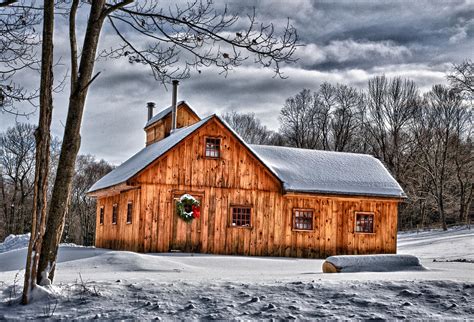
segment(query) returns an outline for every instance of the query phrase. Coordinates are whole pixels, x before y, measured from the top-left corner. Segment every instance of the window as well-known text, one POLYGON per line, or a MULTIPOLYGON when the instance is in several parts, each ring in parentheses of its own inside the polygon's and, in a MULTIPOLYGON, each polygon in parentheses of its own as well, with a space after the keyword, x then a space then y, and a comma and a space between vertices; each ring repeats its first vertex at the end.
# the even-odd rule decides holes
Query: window
POLYGON ((102 226, 104 223, 104 208, 102 205, 100 208, 100 212, 99 221, 102 226))
POLYGON ((220 156, 220 139, 218 138, 208 138, 210 137, 206 138, 205 152, 205 156, 209 158, 219 158, 220 156))
POLYGON ((361 233, 373 233, 374 231, 374 214, 372 213, 356 213, 356 227, 355 231, 361 233))
POLYGON ((126 222, 127 224, 131 224, 132 222, 132 214, 133 206, 132 202, 129 202, 127 205, 127 213, 126 222))
POLYGON ((251 227, 251 207, 233 206, 232 208, 231 206, 232 218, 232 226, 239 227, 251 227))
POLYGON ((113 204, 112 215, 112 224, 117 224, 117 218, 118 210, 118 206, 117 204, 113 204))
POLYGON ((313 210, 309 209, 294 209, 293 214, 293 229, 296 230, 313 230, 313 210))

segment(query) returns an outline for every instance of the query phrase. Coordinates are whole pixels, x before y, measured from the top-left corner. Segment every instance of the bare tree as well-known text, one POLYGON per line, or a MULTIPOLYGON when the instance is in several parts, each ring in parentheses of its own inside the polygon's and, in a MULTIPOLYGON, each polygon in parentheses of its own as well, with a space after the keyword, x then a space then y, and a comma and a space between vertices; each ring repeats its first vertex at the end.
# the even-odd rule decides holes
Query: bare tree
POLYGON ((330 127, 332 134, 332 150, 337 151, 344 151, 353 150, 359 138, 356 138, 357 133, 360 126, 360 118, 358 114, 361 109, 360 107, 363 103, 363 96, 355 89, 345 85, 337 84, 334 90, 334 107, 331 113, 330 127))
POLYGON ((448 74, 447 78, 452 88, 458 92, 462 93, 468 97, 472 101, 474 98, 474 64, 469 58, 460 64, 454 64, 452 70, 450 74, 448 74))
POLYGON ((464 104, 455 115, 453 122, 454 122, 455 130, 450 146, 451 163, 454 164, 455 173, 457 181, 457 190, 456 195, 458 196, 459 204, 459 221, 464 222, 469 225, 469 212, 474 192, 474 157, 473 153, 474 149, 474 144, 472 140, 473 123, 472 114, 472 109, 468 104, 464 104))
POLYGON ((325 150, 330 150, 331 148, 330 128, 331 118, 331 112, 336 104, 336 94, 335 87, 330 84, 326 82, 320 85, 320 89, 318 94, 319 102, 320 107, 318 112, 319 116, 319 127, 321 131, 322 149, 325 150))
POLYGON ((18 111, 13 103, 21 101, 28 101, 35 106, 34 100, 38 97, 36 90, 27 90, 21 82, 15 81, 15 75, 20 72, 38 68, 38 59, 36 53, 36 48, 38 44, 37 34, 35 28, 40 23, 40 16, 35 10, 28 6, 10 6, 18 1, 6 1, 1 3, 0 8, 0 111, 20 115, 30 114, 32 111, 18 111))
POLYGON ((294 96, 287 99, 284 106, 280 112, 279 121, 280 119, 280 132, 284 137, 288 145, 300 148, 305 148, 314 149, 319 148, 322 134, 322 130, 318 125, 318 107, 319 107, 317 94, 313 93, 308 89, 304 89, 294 96))
POLYGON ((338 84, 334 86, 328 83, 323 83, 320 87, 319 91, 313 92, 309 90, 305 89, 293 97, 287 99, 279 117, 281 123, 280 130, 281 135, 286 139, 288 145, 303 148, 344 151, 354 148, 358 143, 356 137, 360 123, 360 113, 363 102, 363 96, 360 92, 353 88, 345 85, 338 84))
POLYGON ((33 191, 34 173, 34 158, 35 144, 33 132, 34 128, 31 124, 17 123, 14 127, 10 128, 4 133, 0 134, 0 172, 1 180, 0 185, 2 205, 1 211, 4 224, 5 234, 21 234, 25 232, 30 221, 31 199, 33 191))
POLYGON ((38 126, 35 132, 35 138, 36 142, 34 196, 33 205, 31 229, 31 235, 28 249, 22 298, 22 304, 28 304, 31 290, 35 287, 38 279, 37 274, 42 272, 37 270, 42 250, 43 238, 45 231, 47 203, 48 179, 50 143, 51 140, 50 129, 52 117, 53 101, 53 43, 54 21, 54 0, 45 0, 43 10, 43 22, 41 64, 40 98, 39 107, 40 105, 38 126))
POLYGON ((270 144, 275 134, 275 133, 267 129, 267 127, 261 124, 261 121, 256 117, 254 113, 239 113, 235 111, 225 113, 222 117, 231 127, 233 129, 243 138, 246 143, 253 144, 270 144))
POLYGON ((404 80, 400 78, 388 79, 383 76, 379 76, 369 80, 367 99, 368 124, 367 128, 370 132, 373 145, 373 153, 383 161, 398 180, 402 180, 401 175, 408 159, 406 156, 410 146, 409 127, 419 103, 419 96, 417 88, 414 82, 409 80, 404 80))
POLYGON ((438 212, 441 218, 443 229, 447 229, 445 208, 446 196, 446 191, 450 168, 448 163, 449 157, 450 146, 452 142, 452 137, 456 132, 456 120, 463 112, 462 100, 461 96, 441 85, 435 85, 430 92, 426 94, 424 103, 416 114, 416 118, 414 124, 414 133, 417 143, 418 154, 412 159, 415 163, 427 176, 430 182, 429 191, 432 197, 436 200, 438 212))
POLYGON ((94 245, 95 235, 96 211, 96 202, 94 198, 89 198, 86 194, 90 187, 98 180, 114 168, 104 160, 97 161, 92 155, 79 155, 76 164, 76 171, 74 176, 70 207, 63 235, 63 240, 68 242, 70 241, 87 246, 94 245), (73 232, 68 229, 71 225, 75 227, 76 234, 72 236, 73 232))
POLYGON ((69 12, 69 31, 71 58, 70 72, 71 76, 68 112, 59 160, 53 188, 45 234, 42 233, 45 207, 45 184, 48 166, 43 161, 48 160, 45 146, 49 143, 49 129, 51 109, 51 99, 54 5, 53 1, 46 1, 43 7, 39 8, 43 13, 42 74, 40 96, 40 122, 37 133, 37 154, 35 190, 35 204, 31 240, 28 254, 23 303, 28 302, 28 292, 36 283, 49 284, 54 277, 57 252, 70 200, 76 158, 80 145, 80 131, 83 113, 88 90, 99 74, 93 72, 98 53, 99 39, 104 22, 108 21, 122 44, 116 48, 101 52, 100 57, 117 58, 126 57, 130 63, 149 65, 156 79, 164 83, 174 78, 187 78, 192 67, 200 73, 200 68, 215 65, 224 73, 246 61, 249 53, 262 67, 273 68, 277 75, 281 76, 280 64, 293 61, 292 56, 297 45, 296 30, 288 23, 280 35, 275 32, 273 25, 256 24, 255 15, 250 16, 246 28, 232 29, 240 17, 230 14, 225 7, 222 11, 216 10, 211 1, 204 2, 194 2, 168 8, 160 7, 158 2, 129 0, 108 2, 104 0, 85 2, 81 8, 79 0, 72 0, 69 12), (76 15, 79 9, 88 10, 88 19, 82 46, 79 52, 76 37, 76 15), (145 46, 134 43, 138 39, 145 46))

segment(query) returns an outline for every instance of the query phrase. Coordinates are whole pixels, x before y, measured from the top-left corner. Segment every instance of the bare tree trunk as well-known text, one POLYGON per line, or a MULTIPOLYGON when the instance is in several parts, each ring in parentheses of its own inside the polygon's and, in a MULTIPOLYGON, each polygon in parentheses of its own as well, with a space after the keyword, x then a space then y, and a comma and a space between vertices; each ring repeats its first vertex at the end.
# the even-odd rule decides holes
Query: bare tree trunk
POLYGON ((441 193, 438 199, 438 208, 441 218, 442 225, 442 229, 445 231, 447 230, 446 217, 444 206, 444 202, 443 198, 442 193, 441 193))
POLYGON ((50 144, 50 127, 53 107, 52 102, 53 76, 53 44, 54 22, 54 0, 44 0, 44 7, 43 31, 42 48, 41 80, 40 89, 40 111, 38 127, 35 132, 36 146, 36 156, 34 194, 31 231, 26 263, 24 286, 22 298, 22 304, 28 304, 31 290, 36 286, 36 277, 39 258, 41 251, 46 219, 47 194, 50 144))
MULTIPOLYGON (((51 202, 45 236, 37 273, 37 279, 39 283, 48 283, 53 281, 54 277, 57 253, 63 231, 65 220, 69 206, 72 183, 75 170, 75 162, 80 146, 80 130, 88 87, 93 80, 92 76, 100 34, 104 18, 103 14, 105 4, 105 0, 92 1, 81 57, 78 73, 72 71, 71 75, 77 74, 77 80, 71 79, 72 86, 69 101, 68 113, 58 166, 56 177, 52 193, 51 202)), ((75 50, 75 41, 71 41, 72 49, 75 50)), ((74 17, 70 17, 70 23, 74 23, 74 17)), ((72 55, 73 62, 77 58, 72 55)), ((74 33, 69 36, 75 38, 74 33)))

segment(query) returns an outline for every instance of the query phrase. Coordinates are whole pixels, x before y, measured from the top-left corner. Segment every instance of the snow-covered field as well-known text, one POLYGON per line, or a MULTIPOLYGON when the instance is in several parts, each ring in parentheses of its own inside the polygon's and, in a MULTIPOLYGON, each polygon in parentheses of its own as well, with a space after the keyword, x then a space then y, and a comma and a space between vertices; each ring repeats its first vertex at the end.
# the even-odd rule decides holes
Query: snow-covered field
POLYGON ((49 290, 51 294, 27 306, 17 305, 15 299, 21 292, 23 268, 25 261, 25 237, 18 236, 0 245, 0 319, 19 319, 47 317, 69 319, 156 319, 336 319, 405 319, 474 319, 473 297, 474 291, 474 230, 455 228, 447 232, 399 233, 398 253, 417 255, 428 270, 395 272, 323 274, 321 268, 323 260, 204 255, 198 254, 145 254, 65 245, 61 246, 55 286, 49 290))

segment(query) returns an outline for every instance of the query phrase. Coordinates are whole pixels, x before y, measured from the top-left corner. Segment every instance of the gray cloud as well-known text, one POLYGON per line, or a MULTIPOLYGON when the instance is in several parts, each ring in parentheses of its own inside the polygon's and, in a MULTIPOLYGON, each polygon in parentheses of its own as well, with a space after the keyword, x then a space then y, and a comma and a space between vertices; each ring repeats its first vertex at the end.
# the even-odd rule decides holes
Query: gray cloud
MULTIPOLYGON (((243 29, 247 22, 246 17, 256 5, 257 20, 265 22, 273 22, 277 30, 281 30, 289 17, 292 24, 297 28, 301 41, 305 46, 298 49, 296 55, 299 59, 298 63, 282 68, 288 79, 273 78, 273 72, 252 64, 252 60, 223 77, 216 68, 209 68, 181 82, 179 93, 180 99, 185 99, 202 115, 233 110, 256 113, 272 130, 278 127, 278 114, 286 99, 304 88, 316 89, 322 82, 343 83, 364 89, 370 77, 383 74, 390 77, 399 76, 413 79, 424 92, 434 84, 445 82, 445 74, 452 64, 474 56, 474 1, 356 1, 265 1, 235 0, 226 2, 230 11, 239 13, 243 18, 231 31, 243 29)), ((146 66, 132 65, 122 60, 102 60, 97 63, 96 70, 102 72, 89 91, 82 130, 82 142, 81 153, 90 153, 117 164, 123 161, 144 146, 143 126, 146 118, 145 102, 152 100, 160 107, 169 106, 172 94, 152 78, 146 66)), ((68 94, 67 90, 55 97, 53 132, 61 136, 65 122, 68 94)), ((58 19, 55 52, 57 56, 65 56, 63 63, 68 64, 67 56, 69 52, 64 20, 58 19)), ((118 42, 117 38, 107 26, 101 38, 101 48, 109 48, 118 42)), ((13 117, 0 113, 0 127, 4 129, 15 121, 13 117)), ((78 24, 83 27, 86 16, 81 12, 78 24)), ((217 2, 216 6, 223 7, 224 2, 217 2)), ((35 76, 28 80, 35 83, 35 76)), ((60 73, 67 71, 64 65, 60 73)), ((36 115, 28 121, 36 121, 36 115)))

